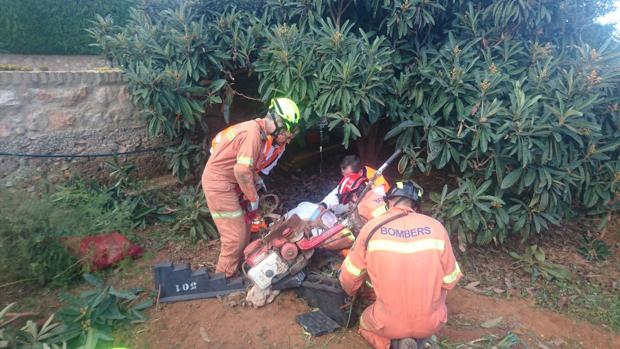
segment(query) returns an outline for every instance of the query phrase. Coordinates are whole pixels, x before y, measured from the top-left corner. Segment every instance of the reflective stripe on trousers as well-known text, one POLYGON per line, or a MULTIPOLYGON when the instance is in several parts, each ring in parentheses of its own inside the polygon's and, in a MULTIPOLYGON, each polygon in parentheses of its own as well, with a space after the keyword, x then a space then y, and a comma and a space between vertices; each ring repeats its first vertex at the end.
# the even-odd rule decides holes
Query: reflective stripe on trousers
POLYGON ((233 218, 240 217, 243 215, 243 210, 239 209, 241 210, 229 211, 222 211, 218 212, 212 211, 210 213, 213 219, 229 218, 233 218))
POLYGON ((235 275, 243 258, 243 250, 248 243, 250 238, 249 229, 244 216, 234 184, 217 182, 209 182, 203 180, 202 183, 208 206, 220 236, 221 246, 219 258, 216 268, 216 272, 223 272, 227 277, 231 277, 235 275))

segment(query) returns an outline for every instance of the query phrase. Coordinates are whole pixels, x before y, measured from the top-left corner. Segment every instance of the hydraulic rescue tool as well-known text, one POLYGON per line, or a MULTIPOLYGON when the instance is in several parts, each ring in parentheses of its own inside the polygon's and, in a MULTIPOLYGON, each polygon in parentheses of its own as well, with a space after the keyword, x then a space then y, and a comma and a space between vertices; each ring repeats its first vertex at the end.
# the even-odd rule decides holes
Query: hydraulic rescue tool
MULTIPOLYGON (((312 226, 295 214, 287 218, 281 218, 273 223, 262 236, 248 245, 244 250, 245 261, 243 266, 243 270, 253 283, 262 289, 266 289, 276 282, 288 275, 294 275, 302 270, 308 263, 315 249, 334 238, 344 229, 353 229, 354 213, 360 200, 358 200, 341 222, 336 224, 332 227, 325 229, 319 236, 312 236, 312 226)), ((381 176, 384 170, 402 153, 397 149, 375 173, 368 183, 372 183, 381 176)), ((361 198, 373 187, 368 184, 359 196, 361 198)))

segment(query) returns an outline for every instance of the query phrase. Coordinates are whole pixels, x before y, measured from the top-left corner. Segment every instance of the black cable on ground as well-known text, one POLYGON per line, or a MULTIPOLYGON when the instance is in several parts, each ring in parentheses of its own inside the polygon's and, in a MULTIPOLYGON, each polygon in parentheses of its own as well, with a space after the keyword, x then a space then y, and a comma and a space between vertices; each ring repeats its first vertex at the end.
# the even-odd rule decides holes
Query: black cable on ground
POLYGON ((136 150, 124 152, 106 153, 82 154, 38 154, 22 153, 4 152, 0 152, 0 156, 20 157, 41 158, 86 158, 109 157, 113 157, 117 156, 138 154, 143 153, 154 152, 164 150, 168 147, 177 144, 172 144, 168 145, 136 150))

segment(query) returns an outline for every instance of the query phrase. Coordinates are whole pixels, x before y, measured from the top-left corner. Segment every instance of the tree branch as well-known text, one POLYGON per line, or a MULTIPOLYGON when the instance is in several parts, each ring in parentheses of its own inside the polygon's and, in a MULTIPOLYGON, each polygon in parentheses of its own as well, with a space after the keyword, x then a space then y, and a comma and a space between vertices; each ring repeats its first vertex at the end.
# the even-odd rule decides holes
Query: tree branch
POLYGON ((258 98, 248 96, 242 93, 235 90, 231 88, 231 89, 235 95, 238 95, 244 98, 251 100, 262 102, 262 100, 258 98))
POLYGON ((329 8, 330 16, 332 19, 332 20, 336 21, 336 17, 335 17, 332 5, 332 1, 331 0, 327 3, 329 3, 329 8))
POLYGON ((344 13, 349 6, 352 2, 352 0, 349 0, 345 3, 347 4, 343 6, 343 0, 340 0, 339 2, 338 13, 337 17, 335 21, 337 26, 340 26, 341 18, 344 13))
POLYGON ((11 318, 1 323, 0 324, 0 328, 5 327, 11 323, 21 318, 28 317, 34 317, 38 316, 38 313, 32 312, 25 312, 23 313, 7 313, 6 316, 11 318))

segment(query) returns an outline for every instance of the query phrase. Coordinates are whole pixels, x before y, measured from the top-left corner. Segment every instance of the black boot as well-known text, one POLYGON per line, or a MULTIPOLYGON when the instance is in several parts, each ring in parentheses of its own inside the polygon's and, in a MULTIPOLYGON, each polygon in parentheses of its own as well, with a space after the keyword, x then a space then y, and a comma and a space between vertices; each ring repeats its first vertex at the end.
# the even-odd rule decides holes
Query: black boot
POLYGON ((418 345, 416 340, 412 338, 404 338, 402 339, 392 340, 391 343, 390 348, 393 349, 421 349, 418 345))
POLYGON ((428 338, 419 339, 415 340, 417 341, 417 348, 420 349, 434 349, 438 348, 432 338, 433 337, 426 337, 428 338))

